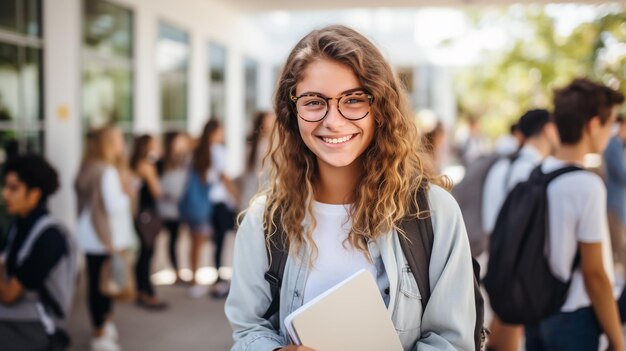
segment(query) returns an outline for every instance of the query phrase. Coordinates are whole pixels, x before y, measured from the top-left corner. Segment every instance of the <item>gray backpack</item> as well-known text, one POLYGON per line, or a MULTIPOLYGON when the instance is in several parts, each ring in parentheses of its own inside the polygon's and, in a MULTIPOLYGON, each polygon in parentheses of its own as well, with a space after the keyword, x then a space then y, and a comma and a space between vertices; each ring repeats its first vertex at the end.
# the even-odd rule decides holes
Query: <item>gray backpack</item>
MULTIPOLYGON (((519 153, 517 152, 506 157, 499 154, 492 154, 483 156, 467 167, 466 173, 462 181, 452 189, 452 194, 458 203, 460 207, 464 220, 469 238, 472 256, 477 257, 486 250, 490 234, 485 232, 482 218, 483 200, 483 196, 485 181, 489 171, 496 162, 505 158, 509 159, 509 172, 511 168, 510 165, 519 157, 519 153)), ((510 174, 507 174, 506 179, 508 179, 510 174)), ((506 180, 502 185, 506 184, 506 180)))

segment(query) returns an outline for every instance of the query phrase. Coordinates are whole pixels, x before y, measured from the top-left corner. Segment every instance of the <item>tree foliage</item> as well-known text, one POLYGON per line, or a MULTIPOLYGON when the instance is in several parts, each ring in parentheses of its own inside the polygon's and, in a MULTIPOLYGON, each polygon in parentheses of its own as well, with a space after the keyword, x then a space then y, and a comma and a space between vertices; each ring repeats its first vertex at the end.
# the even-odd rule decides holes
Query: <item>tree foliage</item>
MULTIPOLYGON (((613 5, 594 7, 595 19, 581 23, 566 35, 560 34, 557 27, 556 19, 547 12, 545 7, 516 7, 501 14, 510 28, 509 32, 511 39, 504 51, 484 53, 489 58, 479 64, 457 71, 456 87, 460 115, 480 116, 485 133, 492 135, 504 133, 510 124, 514 121, 525 111, 531 108, 550 108, 553 90, 568 83, 572 79, 578 77, 588 77, 624 91, 626 87, 626 7, 613 5)), ((483 17, 474 15, 474 26, 485 25, 483 17)))

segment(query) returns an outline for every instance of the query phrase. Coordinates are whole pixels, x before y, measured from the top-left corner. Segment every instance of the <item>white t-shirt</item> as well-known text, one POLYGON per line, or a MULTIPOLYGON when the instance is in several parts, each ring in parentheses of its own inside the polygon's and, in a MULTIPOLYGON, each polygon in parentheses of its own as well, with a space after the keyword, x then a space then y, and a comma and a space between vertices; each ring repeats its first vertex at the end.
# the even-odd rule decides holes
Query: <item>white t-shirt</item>
MULTIPOLYGON (((552 271, 555 276, 565 281, 570 279, 572 266, 576 255, 578 243, 601 243, 604 267, 610 281, 615 284, 611 243, 608 228, 606 202, 606 188, 601 178, 597 175, 590 172, 577 171, 562 175, 552 181, 548 186, 549 232, 549 260, 552 271)), ((591 302, 586 291, 582 274, 580 268, 575 268, 570 288, 565 303, 560 310, 564 312, 570 312, 581 308, 590 306, 591 302)), ((569 164, 553 157, 547 157, 542 166, 542 170, 546 173, 565 167, 569 164)), ((614 289, 614 296, 618 297, 619 289, 614 289)))
POLYGON ((226 187, 220 179, 220 175, 224 174, 226 169, 226 150, 224 146, 220 144, 211 145, 211 167, 207 172, 207 179, 211 186, 209 198, 214 204, 220 203, 224 203, 231 208, 234 208, 236 202, 228 191, 226 187))
POLYGON ((496 220, 502 206, 509 192, 520 182, 526 181, 532 171, 542 161, 542 156, 536 148, 530 145, 526 145, 520 150, 519 155, 511 167, 509 172, 510 162, 508 158, 504 158, 498 161, 492 166, 487 175, 483 191, 482 216, 482 221, 485 232, 491 234, 495 226, 496 220), (504 178, 508 176, 508 180, 504 178))
MULTIPOLYGON (((123 192, 121 183, 118 171, 113 166, 108 166, 103 173, 100 185, 105 209, 108 215, 108 219, 112 238, 111 237, 113 247, 118 250, 130 248, 134 243, 134 232, 131 208, 131 201, 127 194, 123 192)), ((77 229, 78 235, 77 239, 81 249, 90 254, 103 254, 107 253, 96 232, 92 222, 90 209, 87 207, 80 213, 77 225, 77 229)))
POLYGON ((376 280, 377 272, 375 265, 367 259, 364 253, 352 247, 346 240, 352 225, 349 215, 350 205, 336 205, 314 202, 313 211, 316 221, 316 227, 313 234, 313 238, 318 250, 317 258, 308 276, 304 291, 304 303, 306 303, 363 268, 368 270, 376 280))

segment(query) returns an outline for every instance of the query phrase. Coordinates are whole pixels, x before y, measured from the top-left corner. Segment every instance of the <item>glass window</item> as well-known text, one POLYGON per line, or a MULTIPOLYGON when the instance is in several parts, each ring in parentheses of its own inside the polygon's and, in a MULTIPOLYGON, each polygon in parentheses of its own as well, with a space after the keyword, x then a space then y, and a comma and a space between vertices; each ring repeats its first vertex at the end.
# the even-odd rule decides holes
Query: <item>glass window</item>
MULTIPOLYGON (((0 42, 0 170, 7 159, 24 152, 42 153, 43 134, 42 123, 43 118, 42 101, 42 41, 36 37, 41 37, 41 0, 2 0, 0 4, 0 31, 7 34, 0 42)), ((4 204, 0 196, 0 247, 2 246, 3 236, 7 229, 5 226, 9 223, 4 204)))
POLYGON ((225 117, 226 109, 226 89, 225 85, 226 81, 226 50, 223 46, 213 43, 209 43, 209 67, 210 103, 209 109, 211 118, 216 118, 223 121, 225 117))
POLYGON ((257 100, 258 64, 254 59, 246 58, 244 63, 245 69, 245 117, 252 121, 253 116, 257 109, 257 100))
POLYGON ((157 65, 159 73, 161 105, 161 118, 165 129, 185 129, 187 118, 188 74, 189 48, 189 38, 187 33, 164 23, 160 23, 159 28, 159 38, 157 44, 157 65))
POLYGON ((84 47, 94 51, 104 56, 125 57, 132 57, 132 15, 131 11, 122 7, 100 0, 86 0, 84 4, 84 16, 83 39, 84 47))
POLYGON ((41 12, 42 8, 41 4, 41 0, 2 0, 0 3, 0 29, 2 29, 30 36, 41 37, 41 12))
MULTIPOLYGON (((29 48, 0 42, 0 142, 3 146, 8 143, 17 145, 20 152, 41 152, 41 141, 42 119, 43 115, 41 99, 41 50, 36 48, 29 48)), ((3 154, 0 154, 0 165, 2 162, 3 154)))
POLYGON ((17 11, 17 0, 4 0, 0 2, 0 27, 4 29, 12 30, 13 31, 17 31, 17 24, 18 20, 17 11))
POLYGON ((100 0, 84 0, 84 7, 82 93, 82 113, 85 124, 85 133, 89 128, 112 122, 117 124, 127 133, 132 132, 133 113, 133 76, 132 71, 133 57, 132 46, 133 48, 132 12, 122 7, 100 0))

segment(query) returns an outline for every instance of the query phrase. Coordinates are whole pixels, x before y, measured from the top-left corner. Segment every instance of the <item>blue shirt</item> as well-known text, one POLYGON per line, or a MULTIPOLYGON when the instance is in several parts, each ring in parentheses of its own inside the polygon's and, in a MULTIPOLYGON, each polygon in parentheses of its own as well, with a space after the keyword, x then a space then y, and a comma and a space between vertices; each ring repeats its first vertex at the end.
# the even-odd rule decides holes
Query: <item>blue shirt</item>
POLYGON ((604 153, 604 160, 606 173, 607 195, 607 208, 620 218, 621 222, 626 224, 626 162, 624 149, 625 147, 624 141, 616 136, 611 138, 604 153))

